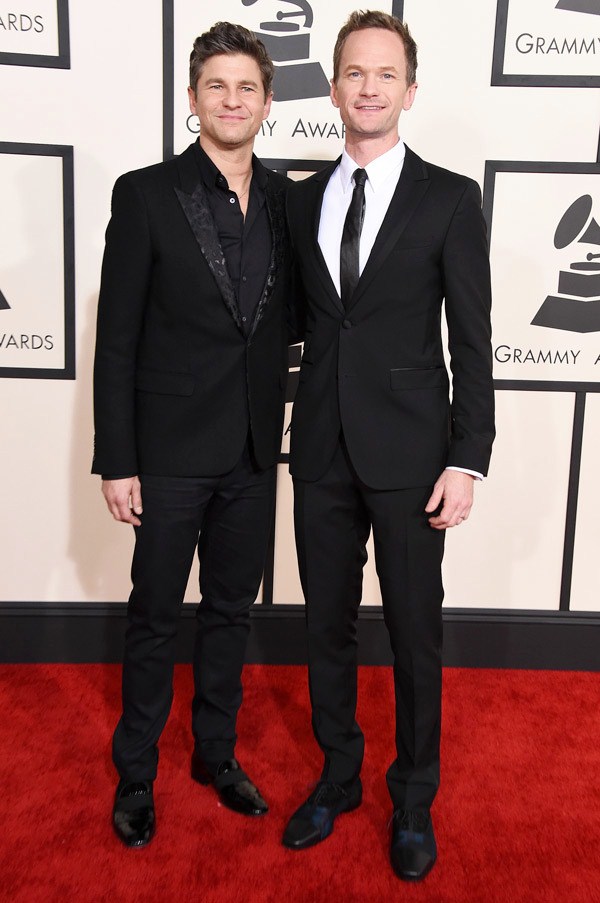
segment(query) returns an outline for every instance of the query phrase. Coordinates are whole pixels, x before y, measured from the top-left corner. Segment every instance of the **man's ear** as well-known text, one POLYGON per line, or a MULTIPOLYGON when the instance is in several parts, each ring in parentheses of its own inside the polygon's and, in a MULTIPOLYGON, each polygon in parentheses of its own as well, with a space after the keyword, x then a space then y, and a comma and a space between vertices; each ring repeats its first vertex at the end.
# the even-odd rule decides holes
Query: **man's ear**
POLYGON ((337 93, 335 81, 332 77, 330 84, 330 98, 332 103, 334 107, 339 108, 339 103, 337 97, 337 93))
POLYGON ((267 96, 265 102, 263 114, 263 121, 267 118, 269 114, 271 109, 271 105, 273 98, 273 92, 270 92, 267 96))
POLYGON ((415 97, 418 85, 415 81, 408 89, 404 99, 403 106, 403 110, 408 111, 412 107, 415 97))

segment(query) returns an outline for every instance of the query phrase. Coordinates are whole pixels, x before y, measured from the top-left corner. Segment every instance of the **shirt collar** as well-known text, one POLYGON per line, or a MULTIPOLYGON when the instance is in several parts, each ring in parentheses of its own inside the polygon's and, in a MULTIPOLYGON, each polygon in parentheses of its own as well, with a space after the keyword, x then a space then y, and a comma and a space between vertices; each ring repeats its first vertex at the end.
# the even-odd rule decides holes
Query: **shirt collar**
MULTIPOLYGON (((371 189, 375 194, 389 179, 393 178, 394 173, 399 174, 405 155, 405 144, 400 138, 395 146, 369 163, 365 168, 371 189)), ((339 167, 339 172, 342 189, 345 194, 352 187, 352 175, 359 166, 344 149, 339 167)))
MULTIPOLYGON (((226 180, 221 181, 222 175, 218 168, 197 140, 194 146, 196 150, 196 156, 202 180, 206 188, 211 190, 216 186, 222 189, 226 184, 226 180)), ((265 169, 260 164, 257 157, 253 153, 252 158, 252 166, 253 172, 252 185, 257 185, 261 190, 265 189, 268 179, 268 175, 265 169)))

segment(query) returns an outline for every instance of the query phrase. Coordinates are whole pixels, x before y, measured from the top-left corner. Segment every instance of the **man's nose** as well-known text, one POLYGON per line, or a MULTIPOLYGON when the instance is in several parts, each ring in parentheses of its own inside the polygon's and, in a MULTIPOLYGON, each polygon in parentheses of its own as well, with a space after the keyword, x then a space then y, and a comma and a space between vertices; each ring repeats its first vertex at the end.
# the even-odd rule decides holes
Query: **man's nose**
POLYGON ((376 75, 366 75, 364 79, 361 91, 361 94, 371 97, 377 95, 379 92, 379 86, 376 75))
POLYGON ((240 105, 240 100, 235 90, 225 90, 223 98, 223 105, 229 108, 234 108, 240 105))

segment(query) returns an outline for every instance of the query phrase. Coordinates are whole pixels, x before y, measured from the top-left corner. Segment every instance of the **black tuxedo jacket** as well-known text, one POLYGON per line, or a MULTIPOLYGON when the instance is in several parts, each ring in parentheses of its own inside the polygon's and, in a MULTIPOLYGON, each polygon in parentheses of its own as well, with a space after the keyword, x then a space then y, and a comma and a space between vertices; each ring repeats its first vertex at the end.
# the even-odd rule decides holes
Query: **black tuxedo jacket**
POLYGON ((307 301, 306 339, 292 421, 290 470, 295 477, 311 482, 326 471, 342 429, 350 458, 361 480, 374 489, 393 489, 432 485, 447 464, 487 473, 494 432, 494 416, 490 332, 490 278, 485 225, 481 212, 479 187, 472 180, 424 162, 407 148, 400 179, 374 246, 348 307, 344 310, 317 242, 322 195, 337 162, 290 189, 288 196, 289 223, 307 301), (449 400, 449 382, 442 349, 441 316, 444 299, 452 369, 452 404, 449 400))
POLYGON ((269 170, 265 198, 272 230, 272 255, 248 339, 243 334, 237 304, 209 207, 192 144, 179 158, 120 176, 114 187, 111 219, 107 229, 99 302, 94 380, 95 446, 92 472, 118 476, 146 473, 170 476, 209 476, 227 472, 237 464, 250 428, 256 461, 263 469, 276 462, 280 449, 287 365, 287 305, 290 300, 290 255, 285 218, 285 195, 289 180, 269 170))

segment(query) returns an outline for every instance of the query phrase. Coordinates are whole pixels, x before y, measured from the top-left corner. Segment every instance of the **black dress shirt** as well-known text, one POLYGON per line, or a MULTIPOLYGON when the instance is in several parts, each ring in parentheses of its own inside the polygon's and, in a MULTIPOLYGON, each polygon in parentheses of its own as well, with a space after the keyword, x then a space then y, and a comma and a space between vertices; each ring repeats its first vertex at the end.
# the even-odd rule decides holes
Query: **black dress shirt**
POLYGON ((231 281, 236 295, 244 332, 247 337, 251 328, 255 311, 264 288, 270 261, 272 241, 270 224, 266 204, 265 190, 267 179, 265 171, 257 168, 253 156, 253 173, 250 185, 247 212, 244 219, 237 195, 230 190, 226 179, 197 142, 195 146, 201 175, 231 281))

